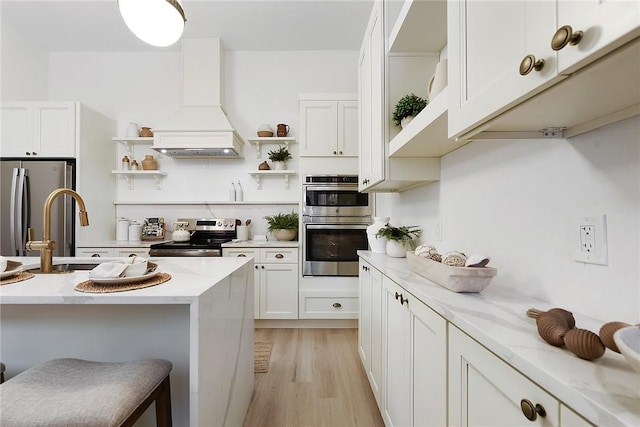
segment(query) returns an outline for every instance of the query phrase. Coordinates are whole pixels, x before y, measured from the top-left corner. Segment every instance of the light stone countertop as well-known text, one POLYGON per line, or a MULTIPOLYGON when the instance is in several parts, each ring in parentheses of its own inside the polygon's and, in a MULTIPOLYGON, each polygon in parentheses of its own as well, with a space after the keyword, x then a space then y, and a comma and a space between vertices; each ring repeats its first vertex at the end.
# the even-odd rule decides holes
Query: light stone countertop
MULTIPOLYGON (((546 310, 555 307, 547 303, 500 287, 489 286, 481 293, 455 293, 413 272, 405 258, 394 258, 368 251, 358 251, 359 256, 404 288, 450 322, 584 417, 599 426, 640 426, 640 376, 627 364, 622 355, 607 349, 603 357, 593 361, 582 360, 566 349, 550 346, 538 336, 535 320, 525 316, 528 308, 546 310)), ((574 312, 577 327, 587 329, 597 333, 605 322, 574 312)))
MULTIPOLYGON (((88 279, 89 271, 79 270, 69 274, 36 274, 34 278, 11 284, 0 286, 0 304, 189 304, 194 301, 202 294, 247 262, 254 262, 251 258, 204 257, 200 258, 179 257, 159 258, 153 257, 153 261, 158 264, 158 271, 168 273, 172 276, 170 280, 156 286, 124 292, 104 293, 86 293, 73 290, 77 284, 88 279)), ((22 262, 25 270, 34 267, 39 267, 39 257, 10 257, 9 259, 22 262)), ((54 264, 67 262, 72 263, 96 263, 96 258, 74 258, 54 257, 54 264)), ((106 262, 120 258, 100 258, 100 262, 106 262)))
POLYGON ((265 241, 257 240, 248 240, 244 241, 234 241, 221 244, 223 248, 256 248, 265 247, 269 248, 278 247, 286 247, 295 248, 299 247, 299 241, 285 241, 269 240, 265 241))

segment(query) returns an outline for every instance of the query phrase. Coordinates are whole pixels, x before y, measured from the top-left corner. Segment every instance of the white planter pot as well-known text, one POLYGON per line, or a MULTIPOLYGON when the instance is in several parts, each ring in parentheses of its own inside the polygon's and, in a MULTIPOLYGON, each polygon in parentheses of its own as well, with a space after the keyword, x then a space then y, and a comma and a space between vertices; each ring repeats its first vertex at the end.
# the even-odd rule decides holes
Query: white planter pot
POLYGON ((285 170, 286 168, 286 162, 278 161, 274 162, 273 163, 273 170, 285 170))
POLYGON ((406 257, 406 246, 401 242, 391 240, 387 240, 386 247, 386 254, 391 257, 402 258, 406 257))
POLYGON ((376 233, 388 223, 390 218, 388 217, 374 217, 374 223, 367 227, 367 235, 370 248, 373 253, 386 253, 386 242, 387 242, 385 237, 376 237, 376 233))
POLYGON ((273 230, 271 234, 279 241, 289 241, 294 239, 297 233, 297 230, 285 229, 276 229, 278 230, 273 230))
POLYGON ((401 128, 405 129, 404 128, 414 119, 414 116, 408 116, 402 119, 401 120, 401 128))

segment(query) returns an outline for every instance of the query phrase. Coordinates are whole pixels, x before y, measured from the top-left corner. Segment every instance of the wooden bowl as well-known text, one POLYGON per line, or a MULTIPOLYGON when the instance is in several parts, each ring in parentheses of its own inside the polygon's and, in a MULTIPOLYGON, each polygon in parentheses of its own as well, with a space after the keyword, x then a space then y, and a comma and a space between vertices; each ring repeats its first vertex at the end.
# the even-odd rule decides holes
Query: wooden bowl
POLYGON ((257 133, 258 137, 273 137, 273 132, 271 131, 258 131, 257 133))

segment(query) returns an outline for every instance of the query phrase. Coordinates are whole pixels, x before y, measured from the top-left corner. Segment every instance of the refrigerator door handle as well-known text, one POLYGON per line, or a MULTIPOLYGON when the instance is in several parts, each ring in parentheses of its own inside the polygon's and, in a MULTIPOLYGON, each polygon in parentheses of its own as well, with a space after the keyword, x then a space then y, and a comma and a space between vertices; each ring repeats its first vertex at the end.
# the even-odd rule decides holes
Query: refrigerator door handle
POLYGON ((20 255, 18 251, 17 240, 17 218, 18 208, 17 193, 18 184, 19 168, 13 168, 12 176, 12 180, 10 192, 10 226, 11 248, 11 253, 14 255, 20 255))

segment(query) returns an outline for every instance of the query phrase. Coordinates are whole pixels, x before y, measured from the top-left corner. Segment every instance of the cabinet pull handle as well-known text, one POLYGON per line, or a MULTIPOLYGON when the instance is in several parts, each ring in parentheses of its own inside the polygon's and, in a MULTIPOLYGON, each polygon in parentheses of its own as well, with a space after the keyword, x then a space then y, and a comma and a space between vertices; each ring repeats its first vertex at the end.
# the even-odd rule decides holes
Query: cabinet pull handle
POLYGON ((541 404, 533 404, 530 400, 526 399, 522 399, 520 403, 521 409, 524 415, 528 420, 532 422, 536 420, 538 415, 541 417, 546 417, 546 411, 541 404))
POLYGON ((101 255, 97 253, 95 253, 90 256, 92 257, 101 257, 101 255))
POLYGON ((340 303, 336 302, 337 303, 333 303, 333 307, 336 308, 340 308, 343 306, 340 303))
POLYGON ((575 33, 570 25, 564 25, 557 30, 552 38, 551 44, 552 50, 558 51, 564 48, 568 44, 573 45, 577 45, 581 40, 584 34, 583 31, 576 31, 575 33))
POLYGON ((536 60, 534 55, 530 54, 530 55, 525 56, 521 62, 519 67, 519 71, 520 75, 524 76, 529 74, 533 70, 537 71, 541 71, 543 68, 545 63, 544 59, 536 60))
POLYGON ((246 257, 246 255, 244 254, 238 254, 237 257, 246 257))
POLYGON ((275 258, 279 259, 283 259, 284 257, 284 255, 280 253, 279 253, 275 255, 275 258))

